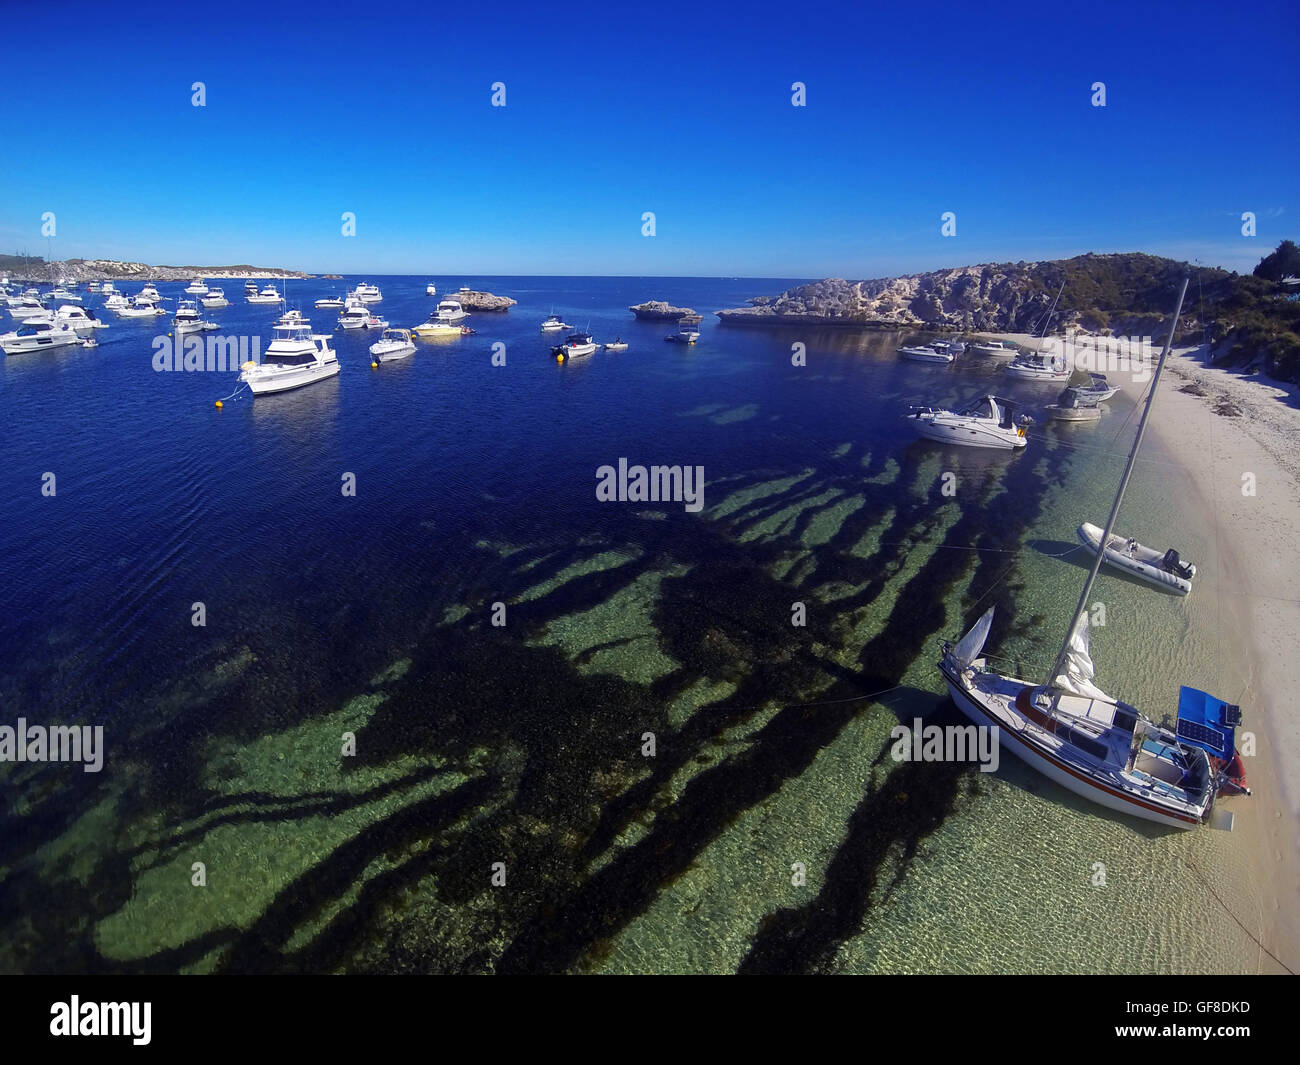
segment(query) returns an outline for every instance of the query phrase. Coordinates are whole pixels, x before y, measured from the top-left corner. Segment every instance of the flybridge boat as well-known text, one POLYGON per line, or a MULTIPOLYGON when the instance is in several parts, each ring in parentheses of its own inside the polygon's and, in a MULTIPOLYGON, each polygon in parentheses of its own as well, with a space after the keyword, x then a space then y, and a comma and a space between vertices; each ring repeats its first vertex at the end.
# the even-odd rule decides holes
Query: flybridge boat
POLYGON ((312 334, 308 321, 274 326, 274 338, 263 354, 261 363, 251 361, 243 364, 240 380, 248 385, 255 395, 286 391, 313 384, 339 374, 339 366, 335 352, 329 346, 330 336, 312 334))
POLYGON ((367 304, 376 303, 382 301, 382 295, 378 287, 367 283, 360 283, 356 287, 353 293, 354 298, 360 302, 367 304))
POLYGON ((940 351, 932 346, 905 346, 898 349, 898 354, 907 359, 915 361, 949 364, 954 361, 955 355, 946 350, 940 351))
POLYGON ((564 360, 591 355, 597 350, 598 344, 592 341, 590 334, 583 332, 575 332, 569 336, 563 344, 552 347, 552 352, 557 358, 564 360))
POLYGON ((559 315, 553 314, 546 318, 540 327, 543 332, 557 331, 573 327, 563 322, 559 315))
POLYGON ((184 291, 189 294, 202 296, 208 293, 209 289, 202 277, 193 279, 184 291))
MULTIPOLYGON (((1183 595, 1188 594, 1197 571, 1195 566, 1182 560, 1176 550, 1171 548, 1163 552, 1143 545, 1134 539, 1112 534, 1107 542, 1104 560, 1109 565, 1164 589, 1183 595)), ((1078 539, 1095 556, 1101 543, 1102 529, 1085 521, 1077 530, 1078 539)))
POLYGON ((45 316, 49 313, 49 309, 35 296, 23 295, 23 296, 8 299, 8 312, 13 319, 21 319, 45 316))
POLYGON ((225 296, 223 289, 219 288, 210 288, 200 301, 204 308, 217 308, 229 306, 229 302, 225 296))
POLYGON ((247 302, 251 304, 278 304, 283 302, 283 297, 273 284, 268 284, 257 295, 246 295, 247 302))
POLYGON ((113 292, 106 297, 104 305, 105 309, 116 310, 128 306, 128 299, 124 294, 117 292, 113 292))
POLYGON ((357 301, 350 301, 338 318, 339 328, 346 329, 369 328, 371 320, 371 313, 367 307, 357 301))
POLYGON ((439 320, 448 323, 460 323, 469 316, 463 309, 461 303, 454 299, 445 299, 438 304, 436 316, 439 320))
POLYGON ((62 282, 47 295, 50 302, 65 303, 75 303, 80 304, 82 301, 82 296, 70 290, 62 282))
POLYGON ((8 356, 29 352, 81 344, 81 338, 68 322, 47 320, 27 321, 17 330, 0 336, 0 349, 8 356))
MULTIPOLYGON (((1234 745, 1234 731, 1241 719, 1239 709, 1185 685, 1179 691, 1177 723, 1173 729, 1158 725, 1134 707, 1108 695, 1097 684, 1090 650, 1087 608, 1103 557, 1098 553, 1089 572, 1064 641, 1045 682, 1037 684, 997 672, 981 654, 995 613, 991 607, 956 645, 945 643, 939 668, 956 706, 977 725, 995 728, 1000 745, 1065 788, 1104 807, 1167 826, 1189 829, 1208 822, 1214 827, 1231 828, 1232 814, 1212 817, 1216 793, 1248 792, 1234 745)), ((1148 422, 1152 402, 1170 349, 1187 287, 1186 280, 1105 529, 1099 531, 1099 542, 1108 543, 1148 422)))
POLYGON ((72 327, 79 335, 85 335, 101 328, 107 328, 107 324, 97 319, 92 312, 75 305, 62 305, 54 312, 38 318, 34 317, 26 319, 26 324, 35 324, 39 322, 60 323, 65 323, 72 327))
POLYGON ((436 285, 431 282, 426 285, 426 295, 432 296, 437 294, 436 285))
POLYGON ((909 419, 919 436, 939 442, 985 448, 1016 450, 1026 447, 1026 428, 1032 422, 1028 417, 1014 418, 1015 402, 986 394, 956 411, 930 407, 913 407, 909 419))
POLYGON ((1067 381, 1072 374, 1063 355, 1041 352, 1020 355, 1003 369, 1008 376, 1021 379, 1045 381, 1067 381))
POLYGON ((146 283, 138 294, 137 299, 151 301, 155 303, 161 302, 163 298, 153 283, 146 283))
POLYGON ((259 291, 257 284, 253 281, 249 280, 245 282, 244 291, 244 295, 247 300, 258 295, 259 291))
POLYGON ((100 293, 105 296, 109 296, 115 294, 117 291, 112 281, 103 281, 99 288, 100 293))
POLYGON ((215 323, 208 322, 203 319, 194 300, 181 300, 173 320, 173 330, 178 336, 190 333, 215 330, 219 328, 215 323))
POLYGON ((370 346, 370 352, 378 362, 394 361, 409 357, 415 353, 416 347, 411 338, 411 331, 403 328, 386 328, 381 339, 370 346))

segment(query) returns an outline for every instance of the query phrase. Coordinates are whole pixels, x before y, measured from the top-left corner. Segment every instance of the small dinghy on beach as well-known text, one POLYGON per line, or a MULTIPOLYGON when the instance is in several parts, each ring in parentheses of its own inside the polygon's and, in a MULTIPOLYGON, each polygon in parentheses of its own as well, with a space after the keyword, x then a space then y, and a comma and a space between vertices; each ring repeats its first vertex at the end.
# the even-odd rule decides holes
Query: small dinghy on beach
MULTIPOLYGON (((1197 567, 1181 560, 1177 551, 1171 548, 1164 552, 1143 545, 1134 539, 1111 534, 1103 560, 1114 567, 1164 589, 1183 595, 1189 594, 1197 567)), ((1095 555, 1098 551, 1103 529, 1085 521, 1076 531, 1080 542, 1095 555)))

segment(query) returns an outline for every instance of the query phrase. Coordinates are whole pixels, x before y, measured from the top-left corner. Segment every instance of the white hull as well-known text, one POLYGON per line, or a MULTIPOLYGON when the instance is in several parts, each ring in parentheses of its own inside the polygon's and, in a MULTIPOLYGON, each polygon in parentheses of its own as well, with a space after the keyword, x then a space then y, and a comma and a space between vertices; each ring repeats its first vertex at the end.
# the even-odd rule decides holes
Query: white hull
POLYGON ((284 301, 279 295, 274 297, 258 295, 259 296, 250 296, 246 297, 248 303, 253 304, 278 304, 284 301))
POLYGON ((248 373, 243 376, 251 391, 256 395, 275 393, 292 390, 322 381, 338 375, 340 368, 336 361, 322 365, 309 365, 266 373, 248 373))
POLYGON ((200 301, 203 308, 219 308, 229 306, 229 301, 223 297, 217 298, 205 298, 200 301))
POLYGON ((563 348, 561 352, 566 359, 588 356, 592 354, 596 351, 598 346, 593 343, 588 344, 578 345, 563 348))
POLYGON ((1100 420, 1104 410, 1099 406, 1069 408, 1056 405, 1048 405, 1044 409, 1049 419, 1066 422, 1091 422, 1100 420))
POLYGON ((57 331, 45 337, 26 337, 0 336, 0 349, 7 356, 54 349, 62 347, 79 345, 82 339, 71 329, 64 331, 57 331))
POLYGON ((1031 744, 1022 740, 993 713, 983 708, 963 686, 954 682, 945 669, 944 678, 954 703, 976 726, 995 726, 1000 749, 1011 753, 1031 767, 1076 795, 1115 811, 1175 828, 1188 829, 1197 827, 1201 820, 1189 814, 1180 815, 1134 797, 1126 797, 1116 791, 1079 773, 1031 744))
POLYGON ((381 341, 371 346, 370 351, 377 361, 382 362, 400 360, 414 355, 417 347, 412 343, 387 342, 381 341))
MULTIPOLYGON (((1108 546, 1104 554, 1104 563, 1158 587, 1183 595, 1189 594, 1192 587, 1191 580, 1165 570, 1159 563, 1162 557, 1160 553, 1149 548, 1138 546, 1136 557, 1130 557, 1125 548, 1126 540, 1112 532, 1111 544, 1120 544, 1119 548, 1108 546)), ((1102 529, 1085 522, 1078 527, 1077 535, 1081 543, 1095 555, 1101 542, 1102 529)), ((1191 566, 1191 572, 1195 577, 1195 567, 1191 566)))
POLYGON ((1013 430, 1007 430, 972 419, 953 416, 947 418, 931 419, 924 416, 913 419, 918 436, 941 443, 989 449, 1008 450, 1017 450, 1026 446, 1026 438, 1013 430))
POLYGON ((619 352, 627 350, 629 345, 626 343, 608 343, 604 345, 604 350, 615 352, 619 352))
POLYGON ((897 353, 906 359, 921 362, 949 364, 954 361, 954 356, 946 352, 941 352, 926 348, 900 348, 897 353))
POLYGON ((36 307, 9 307, 9 314, 13 319, 20 320, 32 317, 47 315, 50 313, 48 308, 38 306, 36 307))

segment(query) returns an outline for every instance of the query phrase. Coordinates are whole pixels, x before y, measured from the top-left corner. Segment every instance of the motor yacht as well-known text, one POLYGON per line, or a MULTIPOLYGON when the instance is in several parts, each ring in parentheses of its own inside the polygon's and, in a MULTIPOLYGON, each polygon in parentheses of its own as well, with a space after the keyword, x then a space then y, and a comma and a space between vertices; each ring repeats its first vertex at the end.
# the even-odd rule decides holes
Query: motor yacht
POLYGON ((274 338, 263 353, 261 362, 246 362, 241 369, 240 379, 256 395, 292 390, 337 376, 340 368, 328 335, 312 334, 308 321, 300 321, 293 324, 273 326, 274 338))

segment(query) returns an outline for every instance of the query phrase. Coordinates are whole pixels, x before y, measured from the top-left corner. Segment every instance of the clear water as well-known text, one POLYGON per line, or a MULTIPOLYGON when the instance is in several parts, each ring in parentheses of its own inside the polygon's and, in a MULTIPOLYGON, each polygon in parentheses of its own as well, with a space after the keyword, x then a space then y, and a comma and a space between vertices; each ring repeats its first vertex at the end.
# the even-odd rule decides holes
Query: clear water
MULTIPOLYGON (((1072 530, 1104 516, 1135 419, 1130 387, 1099 426, 1035 427, 1023 455, 953 452, 913 439, 902 419, 908 404, 961 401, 988 388, 1037 406, 1053 400, 1052 386, 1006 382, 974 358, 949 369, 899 361, 900 334, 719 327, 709 312, 789 287, 777 279, 435 278, 443 296, 463 283, 519 299, 507 315, 474 314, 475 336, 421 343, 414 359, 370 369, 367 332, 336 333, 341 376, 299 392, 212 405, 235 389, 234 375, 152 371, 153 322, 110 320, 97 348, 10 357, 0 367, 1 720, 104 725, 106 769, 0 764, 0 970, 77 971, 1171 971, 1250 968, 1254 949, 1207 886, 1247 913, 1259 902, 1212 872, 1232 860, 1230 836, 1174 833, 1099 813, 1009 759, 995 775, 964 765, 893 763, 889 729, 916 716, 958 724, 934 668, 936 643, 998 603, 991 647, 1033 677, 1050 661, 1084 576, 1072 530), (705 505, 597 502, 596 469, 619 461, 705 467, 705 505), (550 313, 630 350, 558 365, 538 324, 550 313), (670 324, 633 322, 627 305, 656 297, 706 314, 698 346, 665 344, 670 324), (43 473, 57 475, 57 495, 41 495, 43 473), (793 603, 805 603, 807 626, 791 625, 793 603), (808 366, 791 365, 793 344, 806 346, 808 366)), ((1228 690, 1238 682, 1218 642, 1212 595, 1177 601, 1118 579, 1098 584, 1111 622, 1093 635, 1102 684, 1157 714, 1171 709, 1178 682, 1228 690)), ((1137 472, 1124 518, 1147 539, 1170 539, 1213 579, 1215 547, 1177 517, 1190 504, 1157 446, 1137 472)), ((435 307, 422 278, 377 278, 392 325, 416 325, 435 307)), ((245 305, 230 281, 231 308, 206 312, 227 334, 268 333, 277 308, 245 305)), ((329 328, 338 314, 311 305, 349 280, 289 282, 289 302, 329 328)))

